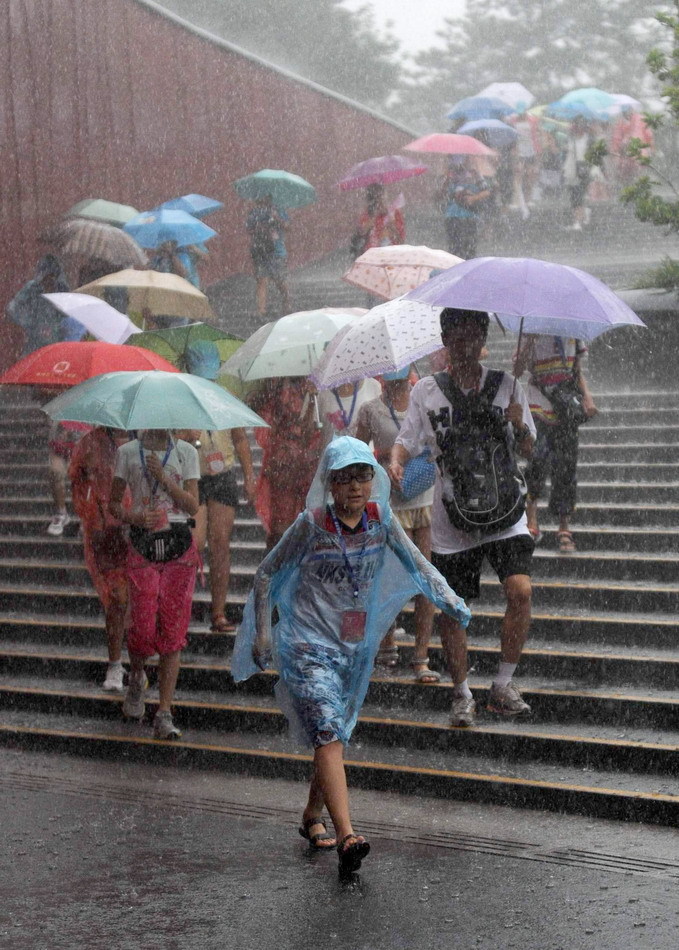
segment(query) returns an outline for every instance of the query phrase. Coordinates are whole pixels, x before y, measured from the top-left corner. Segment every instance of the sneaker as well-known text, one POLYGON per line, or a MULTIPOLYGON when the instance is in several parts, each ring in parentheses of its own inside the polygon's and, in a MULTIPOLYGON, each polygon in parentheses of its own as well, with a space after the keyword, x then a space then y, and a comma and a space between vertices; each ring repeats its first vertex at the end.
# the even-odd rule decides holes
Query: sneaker
POLYGON ((109 663, 105 679, 102 688, 104 691, 117 692, 122 692, 124 688, 123 681, 125 671, 121 663, 109 663))
POLYGON ((182 733, 174 724, 171 713, 167 711, 162 712, 158 711, 155 716, 153 723, 153 730, 154 738, 162 740, 173 740, 181 737, 182 733))
POLYGON ((55 514, 47 529, 47 533, 52 536, 62 536, 65 527, 70 523, 71 519, 67 512, 61 512, 56 514, 55 514))
POLYGON ((474 725, 476 717, 476 704, 474 700, 471 696, 454 696, 451 711, 451 726, 470 726, 474 725))
POLYGON ((509 717, 531 713, 531 706, 523 700, 517 687, 511 681, 507 686, 501 687, 492 683, 487 704, 487 710, 509 717))
POLYGON ((575 223, 571 225, 564 228, 564 230, 569 231, 582 231, 582 226, 579 222, 575 222, 575 223))
POLYGON ((129 678, 127 690, 122 707, 122 713, 125 718, 141 720, 144 716, 145 712, 145 699, 147 684, 147 680, 145 675, 140 679, 131 675, 129 678))

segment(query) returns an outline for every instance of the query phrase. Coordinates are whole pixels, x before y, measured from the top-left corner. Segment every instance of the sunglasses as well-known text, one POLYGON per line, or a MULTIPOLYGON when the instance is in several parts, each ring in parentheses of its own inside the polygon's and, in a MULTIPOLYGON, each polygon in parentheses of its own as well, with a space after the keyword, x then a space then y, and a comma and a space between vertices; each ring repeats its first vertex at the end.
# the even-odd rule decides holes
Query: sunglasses
POLYGON ((372 481, 374 477, 374 470, 370 469, 366 471, 353 472, 340 470, 331 474, 331 481, 335 484, 348 484, 354 480, 360 483, 366 483, 372 481))

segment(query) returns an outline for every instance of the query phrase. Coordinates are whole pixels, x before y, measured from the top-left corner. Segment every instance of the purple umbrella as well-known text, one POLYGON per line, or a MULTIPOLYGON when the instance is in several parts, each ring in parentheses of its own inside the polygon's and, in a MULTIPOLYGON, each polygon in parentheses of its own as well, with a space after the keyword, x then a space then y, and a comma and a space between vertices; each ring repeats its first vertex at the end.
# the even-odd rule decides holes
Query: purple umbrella
POLYGON ((341 190, 350 190, 367 187, 372 184, 387 184, 423 174, 428 171, 428 167, 405 156, 391 155, 372 158, 354 165, 343 179, 338 184, 341 190))
POLYGON ((645 326, 638 316, 606 285, 588 273, 573 267, 529 258, 486 257, 472 259, 454 266, 407 294, 404 300, 416 300, 434 306, 497 312, 503 326, 520 333, 545 334, 591 340, 607 330, 624 325, 645 326))

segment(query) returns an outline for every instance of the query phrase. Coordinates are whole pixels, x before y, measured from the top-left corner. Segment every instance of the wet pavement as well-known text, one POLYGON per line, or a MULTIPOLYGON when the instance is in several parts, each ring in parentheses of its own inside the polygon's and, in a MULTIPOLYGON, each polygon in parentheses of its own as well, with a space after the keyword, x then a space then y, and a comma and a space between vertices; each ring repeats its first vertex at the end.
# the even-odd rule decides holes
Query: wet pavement
POLYGON ((498 948, 553 950, 588 947, 606 950, 676 947, 679 935, 676 830, 360 791, 351 792, 356 825, 370 835, 373 851, 349 883, 338 880, 335 855, 310 855, 296 831, 305 787, 294 783, 4 750, 0 751, 1 818, 5 844, 0 857, 0 946, 18 950, 71 950, 76 947, 115 950, 217 950, 289 950, 319 946, 368 950, 498 948))

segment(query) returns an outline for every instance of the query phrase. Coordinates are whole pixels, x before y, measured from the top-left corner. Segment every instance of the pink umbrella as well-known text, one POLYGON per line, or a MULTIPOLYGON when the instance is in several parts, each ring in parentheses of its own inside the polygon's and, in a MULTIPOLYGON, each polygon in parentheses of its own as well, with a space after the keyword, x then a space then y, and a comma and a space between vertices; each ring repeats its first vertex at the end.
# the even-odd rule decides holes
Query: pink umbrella
POLYGON ((387 184, 423 174, 429 170, 426 166, 408 157, 397 155, 391 155, 372 158, 354 165, 347 174, 338 184, 341 190, 350 190, 367 187, 372 184, 387 184))
POLYGON ((406 150, 418 152, 432 152, 453 155, 494 156, 495 152, 471 136, 451 133, 433 133, 417 139, 405 146, 406 150))
POLYGON ((418 287, 430 279, 432 270, 446 270, 461 262, 461 259, 445 251, 424 246, 396 245, 370 248, 357 259, 343 276, 343 280, 385 299, 390 300, 418 287))

